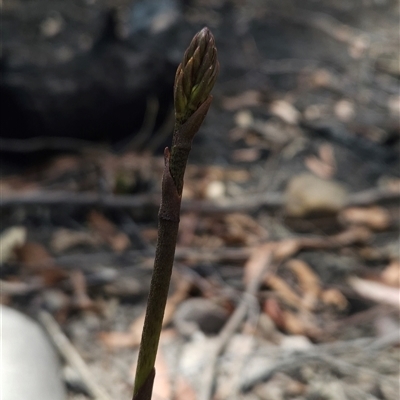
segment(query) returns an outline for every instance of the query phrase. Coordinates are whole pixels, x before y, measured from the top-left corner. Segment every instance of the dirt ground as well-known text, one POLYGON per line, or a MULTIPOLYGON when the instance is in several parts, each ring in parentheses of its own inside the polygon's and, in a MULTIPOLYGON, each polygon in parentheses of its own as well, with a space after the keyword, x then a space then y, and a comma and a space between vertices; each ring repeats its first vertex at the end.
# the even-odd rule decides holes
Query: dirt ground
MULTIPOLYGON (((325 1, 195 0, 180 3, 181 23, 193 33, 206 24, 215 35, 221 69, 210 111, 195 140, 186 173, 175 266, 156 368, 154 400, 236 399, 255 400, 397 400, 400 396, 400 260, 399 227, 400 176, 399 9, 397 1, 383 0, 325 1)), ((146 95, 143 119, 134 135, 126 140, 80 143, 64 138, 68 151, 41 148, 39 153, 26 147, 14 148, 11 139, 2 139, 5 152, 1 168, 2 303, 38 318, 39 311, 46 313, 77 350, 92 380, 72 366, 69 351, 58 347, 71 400, 98 399, 130 399, 157 234, 157 214, 163 165, 160 149, 167 143, 171 125, 171 99, 158 101, 150 94, 146 95)))

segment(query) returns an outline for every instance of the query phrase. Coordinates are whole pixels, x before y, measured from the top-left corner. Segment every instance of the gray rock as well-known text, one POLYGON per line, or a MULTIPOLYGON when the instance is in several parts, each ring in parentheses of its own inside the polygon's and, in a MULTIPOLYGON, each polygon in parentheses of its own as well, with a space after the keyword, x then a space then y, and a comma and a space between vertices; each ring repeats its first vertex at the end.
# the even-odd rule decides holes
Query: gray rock
POLYGON ((346 188, 338 182, 326 180, 320 178, 310 173, 303 173, 292 178, 287 186, 285 194, 285 206, 286 212, 289 216, 298 217, 303 217, 315 213, 336 213, 346 204, 348 195, 346 188))
POLYGON ((0 306, 1 326, 1 342, 2 346, 0 384, 2 396, 2 400, 19 400, 23 399, 36 400, 66 400, 66 393, 61 374, 59 361, 46 335, 38 324, 18 311, 5 306, 0 306))

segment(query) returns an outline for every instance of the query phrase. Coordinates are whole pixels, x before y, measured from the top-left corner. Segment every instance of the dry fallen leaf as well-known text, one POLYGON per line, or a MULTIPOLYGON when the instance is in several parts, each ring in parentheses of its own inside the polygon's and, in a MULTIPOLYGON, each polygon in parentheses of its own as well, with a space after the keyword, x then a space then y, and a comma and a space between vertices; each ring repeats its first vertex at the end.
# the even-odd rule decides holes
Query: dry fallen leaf
POLYGON ((279 297, 282 300, 287 304, 297 309, 302 306, 302 298, 296 293, 293 290, 284 280, 279 277, 275 275, 269 275, 265 280, 265 282, 279 297))
POLYGON ((44 179, 48 181, 54 181, 58 179, 64 175, 69 174, 75 173, 77 175, 79 174, 82 167, 82 158, 78 156, 68 155, 62 155, 55 158, 49 163, 47 164, 45 169, 42 173, 44 179))
POLYGON ((156 356, 155 365, 156 373, 153 386, 153 394, 152 398, 155 400, 170 400, 172 397, 172 386, 171 386, 169 370, 168 365, 163 354, 161 346, 156 356))
POLYGON ((192 246, 204 247, 209 246, 212 248, 216 248, 220 246, 241 246, 246 245, 250 246, 257 245, 261 240, 268 238, 268 232, 254 219, 248 215, 240 213, 229 213, 221 216, 206 216, 202 218, 197 218, 192 221, 196 223, 196 226, 190 229, 190 221, 184 220, 184 229, 188 230, 189 236, 192 246), (193 232, 193 228, 196 228, 196 232, 193 232))
POLYGON ((14 253, 14 248, 22 246, 26 242, 27 232, 26 228, 21 226, 14 226, 3 231, 0 237, 0 264, 9 261, 12 257, 14 253))
POLYGON ((156 228, 151 227, 147 228, 141 229, 141 237, 146 241, 151 243, 155 243, 157 241, 158 233, 158 229, 156 228))
POLYGON ((11 305, 12 297, 3 293, 0 293, 0 304, 3 305, 11 305))
POLYGON ((181 216, 177 243, 181 246, 191 246, 195 237, 196 231, 198 224, 199 220, 199 216, 195 213, 186 213, 181 216))
POLYGON ((96 236, 89 232, 77 231, 72 230, 63 228, 60 228, 53 233, 52 238, 50 244, 51 249, 56 253, 61 253, 78 246, 98 246, 101 242, 100 238, 96 236))
POLYGON ((275 242, 273 245, 273 249, 274 261, 278 263, 283 261, 291 257, 298 252, 301 248, 301 244, 299 240, 297 239, 286 239, 279 242, 275 242))
MULTIPOLYGON (((130 347, 136 347, 140 344, 145 316, 145 310, 143 313, 131 323, 128 332, 100 332, 98 335, 99 340, 107 347, 111 349, 130 347)), ((182 300, 186 298, 190 289, 192 284, 188 281, 183 279, 177 279, 177 287, 174 293, 168 298, 164 315, 163 326, 164 327, 170 323, 177 306, 182 300)))
POLYGON ((140 344, 145 314, 143 313, 131 323, 130 327, 128 332, 101 332, 98 334, 98 338, 107 348, 112 349, 124 348, 131 347, 135 347, 140 344))
POLYGON ((376 205, 371 207, 353 207, 345 209, 340 212, 339 217, 342 222, 346 224, 363 225, 375 230, 384 230, 388 228, 391 224, 389 212, 385 209, 376 205))
POLYGON ((256 106, 261 103, 261 93, 255 90, 248 90, 236 96, 230 97, 224 97, 222 100, 222 105, 224 109, 230 111, 235 111, 247 107, 256 106))
POLYGON ((138 341, 135 336, 128 332, 101 332, 98 334, 98 338, 108 349, 129 348, 137 347, 140 343, 140 336, 138 341))
POLYGON ((329 165, 323 162, 318 158, 314 156, 309 156, 305 158, 304 162, 306 167, 317 176, 323 179, 329 179, 333 177, 335 172, 333 168, 329 165))
POLYGON ((321 331, 315 323, 314 319, 314 315, 307 312, 298 312, 296 315, 293 311, 285 310, 283 312, 284 330, 288 333, 292 335, 300 335, 305 336, 309 338, 316 338, 321 335, 321 331))
POLYGON ((311 79, 312 84, 316 87, 328 88, 335 84, 335 78, 331 72, 325 69, 318 69, 312 74, 311 79))
POLYGON ((230 213, 224 217, 224 222, 226 226, 222 233, 222 237, 227 245, 235 245, 243 243, 249 245, 258 244, 261 239, 267 239, 268 233, 255 219, 248 215, 240 213, 230 213))
POLYGON ((314 156, 310 156, 305 159, 305 164, 309 170, 319 177, 323 179, 330 179, 335 175, 336 171, 336 164, 333 147, 329 144, 324 144, 319 147, 318 157, 314 156))
POLYGON ((294 259, 289 261, 286 265, 296 276, 298 280, 301 289, 303 293, 303 305, 308 309, 313 309, 316 305, 319 295, 321 291, 321 283, 319 278, 311 268, 311 267, 302 260, 294 259))
POLYGON ((127 249, 130 245, 130 240, 126 234, 118 231, 117 227, 102 214, 96 211, 91 211, 88 216, 88 223, 91 229, 100 236, 101 239, 110 245, 113 250, 117 252, 121 252, 127 249))
POLYGON ((332 288, 325 290, 321 293, 321 298, 322 302, 328 305, 331 305, 335 307, 340 310, 344 310, 348 307, 348 302, 346 298, 339 290, 332 288))
POLYGON ((372 234, 370 230, 366 227, 360 226, 352 226, 354 227, 349 227, 349 229, 331 237, 332 243, 340 244, 342 246, 348 246, 356 244, 360 244, 368 242, 371 238, 372 234))
POLYGON ((28 242, 23 245, 15 249, 15 253, 18 261, 26 266, 32 267, 36 267, 53 266, 54 262, 53 257, 49 253, 45 247, 39 243, 33 242, 28 242))
POLYGON ((0 191, 3 198, 6 198, 7 196, 11 196, 17 193, 37 193, 41 188, 38 183, 29 181, 26 176, 14 175, 13 176, 3 177, 0 181, 0 191))
POLYGON ((75 270, 70 273, 70 278, 71 284, 73 288, 74 293, 72 302, 74 306, 81 310, 96 309, 96 305, 90 298, 87 293, 86 279, 81 270, 75 270))
POLYGON ((400 178, 392 177, 384 176, 386 177, 382 177, 379 181, 379 185, 381 189, 386 190, 393 193, 400 193, 400 178))
POLYGON ((254 249, 250 257, 246 263, 244 267, 244 273, 243 277, 246 288, 252 282, 259 277, 266 264, 270 262, 272 253, 271 248, 268 244, 257 247, 254 249))
POLYGON ((270 106, 270 112, 274 115, 280 118, 287 123, 293 125, 297 125, 299 122, 301 117, 301 113, 290 103, 284 100, 278 100, 273 102, 270 106))
POLYGON ((278 328, 280 329, 284 328, 284 316, 283 311, 279 304, 279 303, 275 298, 271 297, 271 298, 266 299, 263 305, 263 309, 264 313, 268 315, 278 328))
POLYGON ((28 242, 14 250, 17 260, 24 268, 25 272, 38 276, 42 279, 43 285, 51 286, 63 280, 68 277, 68 274, 61 268, 55 265, 53 257, 52 257, 44 246, 35 242, 28 242))
POLYGON ((181 376, 178 376, 176 380, 175 387, 175 393, 174 400, 196 400, 197 398, 196 393, 193 388, 189 383, 188 380, 181 376))
POLYGON ((307 336, 306 333, 306 327, 303 321, 297 316, 293 313, 289 311, 285 310, 283 310, 283 321, 284 330, 288 333, 294 335, 303 335, 307 336))
POLYGON ((371 300, 381 303, 391 305, 397 308, 400 308, 400 289, 396 288, 380 283, 355 277, 350 277, 348 282, 353 289, 360 295, 371 300))
POLYGON ((400 287, 400 262, 396 260, 397 261, 393 261, 382 271, 381 276, 383 283, 396 287, 400 287))
POLYGON ((259 149, 255 148, 245 148, 241 149, 238 149, 233 151, 232 156, 232 161, 237 162, 245 162, 243 163, 253 162, 259 160, 261 156, 261 152, 259 149))
POLYGON ((168 298, 164 314, 163 322, 163 326, 168 325, 171 321, 178 305, 187 298, 192 287, 192 283, 189 280, 183 279, 181 277, 174 275, 174 281, 177 285, 173 294, 168 298))

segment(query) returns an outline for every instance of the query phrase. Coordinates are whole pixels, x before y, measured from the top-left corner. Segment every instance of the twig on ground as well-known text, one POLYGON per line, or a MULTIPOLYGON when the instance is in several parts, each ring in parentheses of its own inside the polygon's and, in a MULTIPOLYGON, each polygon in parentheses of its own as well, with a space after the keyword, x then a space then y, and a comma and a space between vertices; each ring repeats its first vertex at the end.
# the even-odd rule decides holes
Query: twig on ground
MULTIPOLYGON (((88 271, 90 266, 95 266, 99 264, 104 265, 108 264, 113 265, 123 262, 129 262, 132 266, 132 260, 154 257, 154 250, 145 249, 147 250, 134 250, 126 252, 122 254, 116 254, 112 252, 80 253, 60 256, 55 259, 57 264, 67 268, 75 268, 78 263, 81 269, 88 271)), ((188 260, 195 262, 229 262, 242 263, 247 260, 251 253, 252 249, 247 247, 243 248, 237 248, 221 247, 221 248, 209 250, 189 248, 176 248, 175 260, 179 261, 188 260)))
POLYGON ((400 333, 399 329, 397 329, 391 332, 390 332, 383 336, 373 340, 370 344, 365 347, 365 351, 369 350, 370 351, 377 351, 383 348, 392 346, 393 345, 399 345, 400 343, 400 333))
POLYGON ((352 194, 349 198, 347 206, 367 206, 372 204, 393 201, 395 202, 400 200, 400 191, 390 191, 373 188, 367 190, 352 194))
POLYGON ((391 287, 385 284, 356 277, 350 277, 348 280, 349 285, 354 289, 356 293, 365 298, 370 299, 377 302, 390 305, 394 307, 400 308, 400 292, 399 288, 391 287))
MULTIPOLYGON (((330 249, 336 249, 345 246, 350 246, 354 244, 364 243, 370 239, 369 230, 361 227, 353 227, 337 235, 324 237, 314 236, 300 236, 270 243, 271 246, 275 246, 274 255, 279 262, 292 257, 301 250, 330 249)), ((110 252, 100 252, 89 254, 85 253, 79 254, 63 255, 55 259, 57 265, 61 265, 66 268, 70 267, 75 269, 79 263, 80 268, 86 271, 90 270, 90 267, 100 264, 105 265, 109 264, 113 265, 139 259, 149 257, 154 257, 154 250, 148 249, 143 250, 134 250, 126 252, 122 254, 117 254, 110 252)), ((210 250, 201 249, 197 250, 192 248, 182 247, 177 247, 175 254, 175 259, 180 261, 207 262, 221 262, 242 263, 246 261, 255 249, 247 247, 238 248, 222 247, 210 250)))
POLYGON ((400 337, 394 338, 393 336, 393 332, 390 332, 379 338, 360 338, 348 340, 339 340, 335 342, 331 343, 323 343, 313 347, 318 352, 322 353, 323 352, 328 353, 333 356, 337 356, 340 354, 347 354, 353 351, 359 352, 360 349, 373 349, 376 351, 378 351, 396 344, 400 341, 400 337))
POLYGON ((364 338, 346 341, 339 341, 334 343, 318 345, 314 346, 310 349, 303 352, 294 352, 285 355, 283 360, 278 360, 272 365, 266 363, 265 369, 259 368, 255 374, 244 376, 240 383, 241 391, 248 391, 257 384, 269 380, 275 373, 283 371, 291 371, 296 370, 304 366, 307 362, 314 361, 326 363, 339 373, 343 375, 352 376, 362 373, 372 377, 378 381, 384 379, 397 384, 395 377, 386 376, 368 368, 358 366, 342 360, 338 358, 338 354, 348 354, 352 352, 359 354, 366 354, 366 348, 377 351, 398 343, 398 331, 396 341, 394 337, 394 333, 390 333, 379 339, 370 339, 364 338))
MULTIPOLYGON (((106 208, 128 208, 139 209, 148 208, 154 210, 159 206, 159 194, 155 193, 135 195, 101 195, 91 192, 85 192, 49 191, 44 190, 40 191, 10 194, 3 194, 0 203, 0 208, 28 205, 33 205, 56 206, 62 205, 79 206, 102 206, 106 208)), ((271 192, 272 193, 255 194, 248 196, 229 198, 225 198, 217 200, 183 200, 181 206, 181 210, 187 212, 219 213, 242 212, 253 212, 263 208, 281 208, 284 204, 284 198, 281 193, 271 192)), ((346 206, 365 206, 378 203, 398 201, 400 198, 400 192, 377 189, 370 189, 356 193, 350 194, 346 206)))
POLYGON ((378 317, 382 317, 394 313, 396 309, 386 305, 379 304, 366 310, 361 311, 351 315, 339 320, 329 323, 326 330, 332 333, 337 333, 341 331, 345 327, 352 325, 358 325, 369 323, 378 317))
POLYGON ((108 208, 141 208, 150 206, 154 210, 159 202, 159 194, 133 195, 134 196, 124 195, 102 195, 92 192, 81 192, 77 193, 65 191, 48 191, 44 190, 42 191, 28 192, 8 195, 4 194, 0 202, 0 207, 8 207, 24 205, 36 205, 59 206, 67 205, 74 206, 102 206, 108 208))
POLYGON ((17 282, 2 280, 0 280, 1 295, 8 296, 8 295, 13 296, 22 296, 43 289, 43 284, 39 282, 25 283, 27 282, 17 282))
POLYGON ((97 148, 101 149, 105 147, 89 141, 80 139, 57 137, 33 137, 35 138, 23 139, 0 138, 0 149, 5 152, 8 151, 10 152, 27 153, 45 150, 78 151, 82 151, 83 148, 97 148))
POLYGON ((102 387, 95 380, 87 365, 78 352, 63 332, 54 318, 47 311, 41 310, 38 315, 39 320, 47 331, 55 346, 63 357, 71 367, 73 367, 80 376, 84 384, 92 397, 96 400, 113 400, 102 387))
POLYGON ((256 271, 247 284, 246 290, 238 306, 216 339, 217 340, 212 352, 209 356, 209 362, 202 378, 202 388, 199 396, 199 400, 210 400, 212 397, 216 366, 220 355, 224 350, 232 336, 243 321, 248 311, 249 303, 256 295, 264 277, 271 265, 270 264, 272 257, 271 247, 268 245, 258 247, 253 253, 247 263, 256 265, 251 269, 256 271))

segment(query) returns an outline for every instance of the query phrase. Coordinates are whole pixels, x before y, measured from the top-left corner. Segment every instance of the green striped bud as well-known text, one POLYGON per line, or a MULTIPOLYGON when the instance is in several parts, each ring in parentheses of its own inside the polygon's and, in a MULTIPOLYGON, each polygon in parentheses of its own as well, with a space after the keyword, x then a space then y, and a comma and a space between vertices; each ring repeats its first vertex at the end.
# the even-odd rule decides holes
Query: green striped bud
POLYGON ((183 124, 199 107, 208 98, 216 80, 219 70, 219 63, 217 57, 217 52, 214 38, 211 32, 208 28, 204 28, 195 35, 185 53, 182 62, 179 66, 176 73, 174 89, 175 116, 178 124, 183 124))

